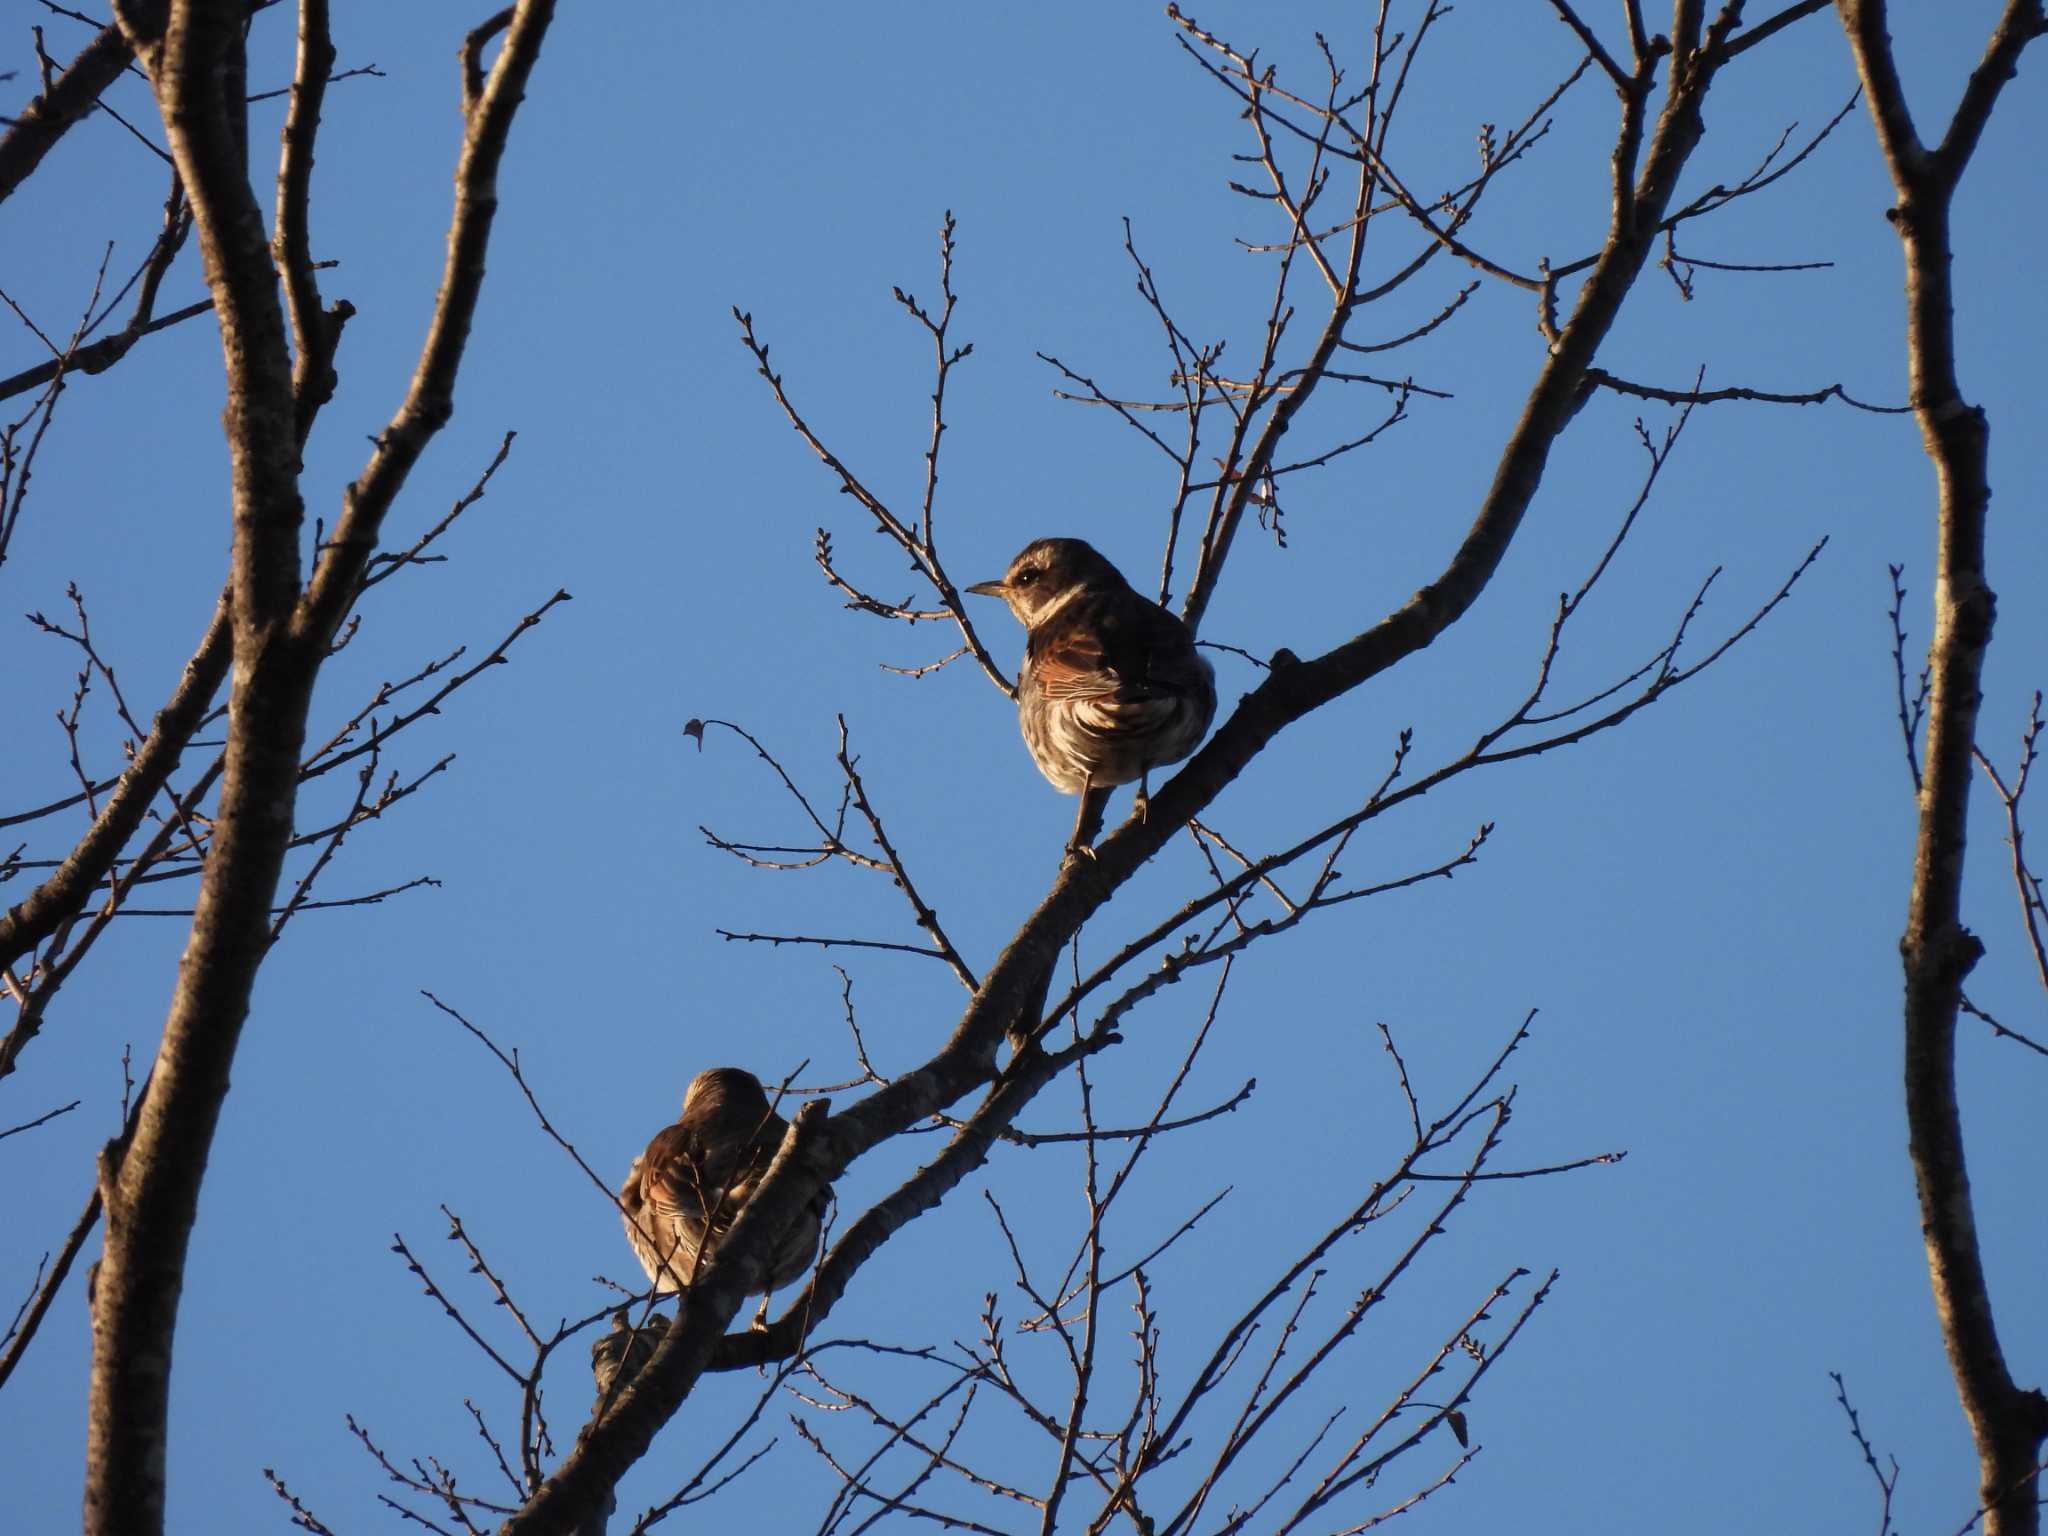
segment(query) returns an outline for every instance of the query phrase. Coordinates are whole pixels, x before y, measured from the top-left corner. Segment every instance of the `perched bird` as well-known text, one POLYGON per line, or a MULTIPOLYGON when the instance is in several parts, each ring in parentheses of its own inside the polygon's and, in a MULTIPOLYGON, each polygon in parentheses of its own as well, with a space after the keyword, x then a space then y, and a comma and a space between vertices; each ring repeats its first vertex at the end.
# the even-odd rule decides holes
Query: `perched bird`
MULTIPOLYGON (((678 1291, 690 1285, 701 1262, 731 1228, 787 1132, 787 1122, 774 1111, 759 1080, 744 1069, 723 1067, 702 1071, 689 1083, 678 1122, 661 1129, 634 1163, 620 1192, 626 1235, 657 1293, 678 1291)), ((803 1275, 816 1251, 829 1191, 822 1190, 779 1240, 758 1290, 764 1295, 803 1275)))
POLYGON ((1110 562, 1083 540, 1051 537, 1030 543, 1013 559, 1003 579, 971 585, 966 591, 1001 598, 1029 633, 1018 689, 1019 719, 1026 746, 1040 771, 1060 792, 1082 796, 1069 849, 1085 848, 1111 787, 1140 780, 1138 810, 1144 813, 1149 769, 1178 761, 1192 753, 1208 730, 1217 702, 1213 671, 1179 618, 1135 592, 1110 562))

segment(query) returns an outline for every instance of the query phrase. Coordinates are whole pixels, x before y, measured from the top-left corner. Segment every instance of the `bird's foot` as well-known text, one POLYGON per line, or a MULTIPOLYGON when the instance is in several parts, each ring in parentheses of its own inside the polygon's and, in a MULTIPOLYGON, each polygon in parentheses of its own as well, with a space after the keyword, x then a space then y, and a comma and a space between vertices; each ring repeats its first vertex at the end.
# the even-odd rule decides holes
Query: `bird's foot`
POLYGON ((1075 821, 1066 844, 1063 868, 1067 862, 1084 857, 1092 862, 1095 857, 1093 844, 1103 827, 1103 814, 1111 789, 1084 782, 1075 821))

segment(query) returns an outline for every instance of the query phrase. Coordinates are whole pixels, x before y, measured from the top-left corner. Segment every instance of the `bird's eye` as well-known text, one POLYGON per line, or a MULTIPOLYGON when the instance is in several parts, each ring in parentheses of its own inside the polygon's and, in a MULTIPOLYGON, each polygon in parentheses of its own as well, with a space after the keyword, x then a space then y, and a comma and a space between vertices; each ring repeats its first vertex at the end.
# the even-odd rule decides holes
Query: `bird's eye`
POLYGON ((1027 585, 1036 581, 1041 573, 1035 569, 1027 569, 1019 574, 1017 581, 1019 585, 1027 585))

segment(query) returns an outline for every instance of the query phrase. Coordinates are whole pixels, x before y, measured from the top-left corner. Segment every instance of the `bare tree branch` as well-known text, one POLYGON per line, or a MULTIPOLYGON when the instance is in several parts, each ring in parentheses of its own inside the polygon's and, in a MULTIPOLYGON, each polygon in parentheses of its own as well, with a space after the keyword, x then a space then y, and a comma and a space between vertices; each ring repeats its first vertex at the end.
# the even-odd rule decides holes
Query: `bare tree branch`
POLYGON ((500 156, 553 9, 546 0, 521 4, 487 85, 468 113, 444 283, 413 385, 362 477, 349 491, 335 537, 302 596, 298 542, 304 509, 297 480, 301 421, 272 257, 246 166, 245 9, 240 0, 175 0, 161 40, 137 5, 124 2, 118 16, 131 47, 146 61, 201 242, 228 369, 225 413, 234 515, 230 602, 236 677, 219 812, 183 966, 133 1140, 102 1160, 100 1190, 109 1219, 95 1295, 85 1530, 93 1534, 161 1529, 171 1343, 198 1194, 258 966, 270 945, 270 909, 288 846, 312 686, 375 546, 378 529, 412 462, 452 411, 451 392, 480 284, 500 156))
POLYGON ((1889 217, 1904 246, 1910 396, 1939 485, 1933 634, 1930 641, 1925 760, 1908 916, 1903 938, 1905 1073, 1909 1141, 1937 1319, 1977 1450, 1986 1536, 2035 1536, 2040 1522, 2036 1478, 2040 1448, 2048 1436, 2048 1396, 2014 1383, 2000 1343, 1974 1217, 1955 1073, 1955 1030, 1964 981, 1984 948, 1963 922, 1962 893, 1968 812, 1985 652, 1991 637, 1995 603, 1985 572, 1989 426, 1984 410, 1963 400, 1957 375, 1950 217, 1954 192, 1986 119, 2026 44, 2048 30, 2041 0, 2008 0, 1939 148, 1929 154, 1913 123, 1895 63, 1883 0, 1836 0, 1898 203, 1889 217))
MULTIPOLYGON (((178 686, 155 721, 152 730, 86 834, 54 873, 0 917, 0 966, 11 965, 78 912, 115 863, 155 797, 179 765, 183 752, 225 678, 232 649, 231 602, 225 591, 217 601, 211 621, 178 686)), ((0 1077, 11 1068, 11 1060, 0 1059, 0 1077)))
MULTIPOLYGON (((0 139, 0 201, 4 201, 35 169, 65 132, 92 111, 100 96, 130 64, 134 51, 120 26, 108 25, 90 42, 67 69, 22 111, 0 139)), ((149 32, 161 32, 167 4, 162 0, 128 0, 130 9, 154 13, 143 25, 149 32)))

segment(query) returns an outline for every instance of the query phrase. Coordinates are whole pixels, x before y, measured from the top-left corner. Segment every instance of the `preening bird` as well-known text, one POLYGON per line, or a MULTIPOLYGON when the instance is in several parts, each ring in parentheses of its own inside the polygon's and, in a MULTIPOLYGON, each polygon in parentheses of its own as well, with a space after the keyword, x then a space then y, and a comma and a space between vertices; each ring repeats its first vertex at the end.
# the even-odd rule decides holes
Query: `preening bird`
MULTIPOLYGON (((723 1067, 700 1072, 688 1085, 678 1121, 660 1130, 633 1164, 620 1193, 627 1237, 656 1292, 673 1292, 689 1286, 702 1262, 730 1229, 770 1163, 789 1126, 773 1109, 759 1079, 742 1068, 723 1067)), ((802 1276, 816 1252, 829 1190, 821 1190, 774 1247, 768 1272, 756 1289, 764 1295, 802 1276)))
POLYGON ((1069 848, 1085 848, 1111 787, 1140 780, 1138 809, 1146 807, 1148 770, 1185 759, 1201 741, 1213 718, 1217 700, 1213 671, 1181 619, 1135 592, 1112 563, 1082 539, 1050 538, 1033 541, 1016 556, 1002 579, 974 584, 965 590, 1002 599, 1028 632, 1018 691, 1019 720, 1026 746, 1039 769, 1060 792, 1082 796, 1069 848))

